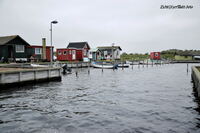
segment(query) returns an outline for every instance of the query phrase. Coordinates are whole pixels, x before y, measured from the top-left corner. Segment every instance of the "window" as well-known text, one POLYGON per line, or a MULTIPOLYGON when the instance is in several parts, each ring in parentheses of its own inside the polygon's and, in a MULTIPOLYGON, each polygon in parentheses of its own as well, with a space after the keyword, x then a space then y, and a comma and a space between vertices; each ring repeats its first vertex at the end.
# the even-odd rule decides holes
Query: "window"
POLYGON ((42 54, 42 48, 35 48, 35 54, 42 54))
POLYGON ((65 51, 64 50, 63 55, 67 55, 67 51, 65 51))
POLYGON ((104 56, 107 55, 108 52, 106 51, 104 51, 104 56))
POLYGON ((88 50, 84 49, 84 56, 87 56, 87 51, 88 50))
POLYGON ((60 51, 58 51, 58 55, 61 55, 63 53, 60 51))
POLYGON ((16 48, 16 52, 19 53, 23 53, 24 51, 24 45, 16 45, 15 48, 16 48))
POLYGON ((75 54, 75 50, 72 50, 72 54, 74 55, 75 54))
POLYGON ((70 49, 69 54, 71 55, 72 54, 70 49))
POLYGON ((158 53, 155 53, 155 57, 158 57, 158 53))
POLYGON ((117 51, 116 56, 120 55, 119 54, 119 51, 117 51))

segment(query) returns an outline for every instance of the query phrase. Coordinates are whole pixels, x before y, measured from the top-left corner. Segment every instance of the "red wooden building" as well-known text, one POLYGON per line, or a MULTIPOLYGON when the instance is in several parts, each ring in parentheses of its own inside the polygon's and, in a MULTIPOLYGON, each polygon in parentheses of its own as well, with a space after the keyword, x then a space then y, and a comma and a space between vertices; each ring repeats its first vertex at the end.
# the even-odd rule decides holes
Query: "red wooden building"
POLYGON ((159 52, 151 52, 150 55, 150 59, 155 60, 160 60, 161 58, 160 54, 161 56, 161 53, 159 52))
POLYGON ((57 60, 62 61, 82 61, 84 57, 85 58, 88 58, 88 52, 90 48, 90 47, 87 42, 72 42, 74 43, 69 43, 68 47, 66 48, 57 49, 56 52, 57 56, 57 60))
MULTIPOLYGON (((34 59, 46 61, 50 61, 51 59, 51 46, 45 46, 45 47, 38 45, 31 45, 30 47, 32 51, 33 55, 32 55, 34 59), (46 52, 43 52, 44 51, 46 52)), ((52 54, 53 52, 53 45, 52 47, 52 54)))

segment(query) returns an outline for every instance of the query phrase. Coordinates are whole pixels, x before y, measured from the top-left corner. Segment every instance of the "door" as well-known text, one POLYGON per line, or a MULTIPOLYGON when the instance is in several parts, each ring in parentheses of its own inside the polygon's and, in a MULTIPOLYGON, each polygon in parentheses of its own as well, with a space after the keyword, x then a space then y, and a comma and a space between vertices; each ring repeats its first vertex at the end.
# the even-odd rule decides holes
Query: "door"
POLYGON ((72 50, 72 60, 76 60, 76 50, 72 50))
POLYGON ((13 46, 8 46, 8 58, 13 58, 13 46))

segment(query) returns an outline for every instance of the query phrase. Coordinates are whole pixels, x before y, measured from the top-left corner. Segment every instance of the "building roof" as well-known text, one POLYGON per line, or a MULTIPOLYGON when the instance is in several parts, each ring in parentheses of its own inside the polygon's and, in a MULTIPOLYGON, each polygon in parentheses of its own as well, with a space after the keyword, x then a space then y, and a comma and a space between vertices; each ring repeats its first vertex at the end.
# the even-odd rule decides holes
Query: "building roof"
POLYGON ((90 52, 94 52, 101 51, 97 48, 94 48, 90 49, 90 52))
POLYGON ((86 44, 87 46, 90 50, 90 47, 88 43, 86 42, 72 42, 68 44, 70 45, 67 46, 67 48, 76 48, 81 49, 85 47, 86 44))
POLYGON ((96 47, 100 50, 105 50, 109 49, 109 50, 113 48, 116 49, 122 50, 120 46, 103 46, 99 47, 96 47))
POLYGON ((0 45, 3 45, 10 44, 8 43, 17 38, 18 38, 22 40, 22 41, 28 45, 31 45, 28 43, 18 35, 12 35, 10 36, 4 36, 0 37, 0 45))

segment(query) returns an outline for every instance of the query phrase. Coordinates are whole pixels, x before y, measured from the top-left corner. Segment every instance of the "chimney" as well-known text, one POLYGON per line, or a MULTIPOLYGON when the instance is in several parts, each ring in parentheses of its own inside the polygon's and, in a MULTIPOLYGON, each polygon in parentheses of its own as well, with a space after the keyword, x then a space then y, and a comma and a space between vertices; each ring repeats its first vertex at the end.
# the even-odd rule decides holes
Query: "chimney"
POLYGON ((46 60, 46 38, 42 38, 42 47, 43 45, 42 50, 42 59, 45 60, 46 60))

